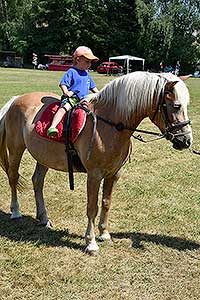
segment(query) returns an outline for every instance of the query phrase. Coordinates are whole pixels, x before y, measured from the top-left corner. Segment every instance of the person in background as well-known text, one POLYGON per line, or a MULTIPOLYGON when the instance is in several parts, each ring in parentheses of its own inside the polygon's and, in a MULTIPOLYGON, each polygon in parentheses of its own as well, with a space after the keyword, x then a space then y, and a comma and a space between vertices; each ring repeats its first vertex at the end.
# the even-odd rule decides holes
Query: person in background
POLYGON ((179 76, 180 70, 180 63, 181 62, 177 61, 175 69, 175 75, 178 76, 179 76))
POLYGON ((162 61, 160 63, 160 72, 164 72, 164 65, 162 61))
POLYGON ((73 54, 73 66, 66 72, 61 80, 60 85, 59 85, 64 95, 61 98, 61 105, 54 117, 52 123, 47 132, 48 137, 53 137, 57 135, 58 131, 56 127, 63 117, 66 111, 68 111, 80 101, 84 99, 89 93, 90 90, 94 93, 98 92, 98 90, 95 83, 91 77, 88 71, 90 67, 92 62, 96 62, 100 59, 93 54, 91 49, 85 46, 79 46, 73 54))
POLYGON ((32 53, 32 63, 35 70, 36 68, 36 67, 38 63, 38 57, 36 53, 32 53))

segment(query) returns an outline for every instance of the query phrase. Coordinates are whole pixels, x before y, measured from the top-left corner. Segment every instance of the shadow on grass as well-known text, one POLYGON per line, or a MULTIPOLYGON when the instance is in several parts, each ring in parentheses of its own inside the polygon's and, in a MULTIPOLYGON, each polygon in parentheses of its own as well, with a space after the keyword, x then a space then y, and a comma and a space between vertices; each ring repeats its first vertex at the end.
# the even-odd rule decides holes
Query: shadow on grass
MULTIPOLYGON (((16 220, 10 220, 10 214, 4 212, 0 210, 0 236, 8 238, 12 241, 31 242, 38 246, 42 245, 60 247, 66 247, 82 251, 86 250, 85 249, 85 243, 81 244, 84 239, 82 236, 74 234, 70 234, 67 229, 65 230, 49 229, 42 226, 38 226, 38 222, 30 216, 24 216, 20 219, 16 220)), ((184 239, 177 237, 155 234, 139 233, 137 232, 133 233, 122 232, 118 233, 112 233, 112 237, 118 239, 122 239, 126 238, 132 240, 132 248, 144 249, 142 242, 146 242, 164 246, 181 251, 192 250, 196 250, 200 248, 200 244, 190 240, 184 239)))
POLYGON ((0 210, 0 236, 8 238, 12 241, 31 242, 38 246, 42 245, 60 247, 66 247, 84 251, 86 245, 81 245, 81 240, 83 240, 83 237, 75 234, 69 234, 68 230, 63 230, 49 229, 43 226, 39 226, 37 220, 29 216, 24 216, 20 219, 16 220, 11 220, 10 215, 0 210), (80 243, 72 240, 76 240, 80 240, 80 243))
POLYGON ((197 243, 193 241, 177 237, 162 235, 157 234, 137 233, 139 232, 132 233, 128 233, 123 232, 119 233, 113 233, 111 237, 121 239, 126 238, 131 239, 132 243, 132 247, 135 248, 144 249, 144 245, 141 243, 144 242, 153 243, 159 245, 165 246, 174 249, 181 251, 192 250, 196 250, 200 248, 200 244, 197 243))

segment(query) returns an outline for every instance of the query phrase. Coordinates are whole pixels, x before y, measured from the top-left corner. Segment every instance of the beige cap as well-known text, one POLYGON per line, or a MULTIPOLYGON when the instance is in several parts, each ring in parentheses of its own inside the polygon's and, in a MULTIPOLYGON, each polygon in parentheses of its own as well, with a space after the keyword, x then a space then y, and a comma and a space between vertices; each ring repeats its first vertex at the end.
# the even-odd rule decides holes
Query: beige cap
POLYGON ((85 46, 81 46, 77 48, 73 54, 73 57, 77 57, 84 56, 86 58, 91 60, 95 62, 99 60, 99 58, 93 55, 92 50, 89 48, 85 46))

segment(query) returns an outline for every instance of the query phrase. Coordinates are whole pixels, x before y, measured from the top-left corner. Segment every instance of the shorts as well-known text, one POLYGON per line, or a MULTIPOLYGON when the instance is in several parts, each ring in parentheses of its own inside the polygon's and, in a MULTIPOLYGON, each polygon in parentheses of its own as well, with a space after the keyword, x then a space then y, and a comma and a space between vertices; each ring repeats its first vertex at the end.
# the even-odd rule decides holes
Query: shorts
POLYGON ((77 105, 80 100, 76 97, 69 97, 71 98, 65 97, 64 99, 64 96, 61 100, 61 107, 62 107, 67 103, 69 103, 72 107, 77 105))

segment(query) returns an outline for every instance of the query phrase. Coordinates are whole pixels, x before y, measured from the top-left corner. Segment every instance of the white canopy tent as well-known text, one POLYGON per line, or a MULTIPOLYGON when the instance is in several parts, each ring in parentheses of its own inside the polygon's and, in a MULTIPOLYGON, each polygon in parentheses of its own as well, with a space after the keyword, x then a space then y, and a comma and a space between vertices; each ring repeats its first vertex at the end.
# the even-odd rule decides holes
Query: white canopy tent
POLYGON ((123 55, 121 56, 109 57, 109 61, 114 60, 114 61, 119 60, 124 60, 124 62, 126 62, 127 73, 129 73, 130 68, 129 70, 130 61, 142 61, 142 67, 144 71, 144 67, 145 59, 129 55, 123 55))

